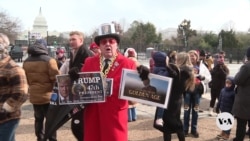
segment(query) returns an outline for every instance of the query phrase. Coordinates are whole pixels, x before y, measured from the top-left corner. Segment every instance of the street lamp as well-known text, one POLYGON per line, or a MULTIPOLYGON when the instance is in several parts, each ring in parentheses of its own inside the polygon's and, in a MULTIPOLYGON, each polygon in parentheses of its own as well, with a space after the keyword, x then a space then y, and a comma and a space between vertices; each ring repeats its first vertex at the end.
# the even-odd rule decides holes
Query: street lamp
POLYGON ((28 47, 30 47, 30 31, 28 31, 28 47))
POLYGON ((218 51, 222 51, 222 38, 220 34, 219 36, 219 40, 218 51))
POLYGON ((184 41, 184 47, 186 51, 187 48, 187 39, 186 35, 185 28, 188 24, 186 20, 182 22, 180 26, 181 30, 182 29, 184 41))

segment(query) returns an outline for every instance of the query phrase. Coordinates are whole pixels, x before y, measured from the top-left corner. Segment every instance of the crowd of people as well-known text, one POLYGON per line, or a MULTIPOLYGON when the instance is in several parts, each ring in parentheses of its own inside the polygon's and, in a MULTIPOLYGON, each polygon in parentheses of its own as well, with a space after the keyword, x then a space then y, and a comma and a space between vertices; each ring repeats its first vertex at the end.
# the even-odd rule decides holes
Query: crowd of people
MULTIPOLYGON (((250 96, 247 94, 250 89, 250 48, 246 52, 247 60, 234 77, 230 76, 229 68, 225 64, 224 59, 226 54, 222 51, 217 53, 213 56, 209 55, 203 50, 192 50, 185 52, 170 51, 166 53, 161 51, 152 51, 149 64, 149 68, 139 63, 137 56, 136 50, 132 48, 127 48, 123 53, 119 51, 120 36, 117 33, 114 24, 101 24, 98 34, 89 48, 84 46, 84 33, 77 31, 72 31, 70 34, 69 44, 71 48, 70 57, 66 58, 63 50, 58 50, 56 58, 52 58, 48 54, 47 46, 45 40, 38 40, 28 48, 29 57, 23 62, 23 68, 18 66, 9 56, 7 50, 9 43, 8 37, 0 32, 0 118, 0 140, 15 141, 15 131, 19 123, 21 115, 21 106, 28 98, 33 105, 35 122, 34 121, 35 135, 38 141, 57 141, 56 130, 47 137, 45 137, 44 128, 44 123, 49 112, 50 102, 52 93, 59 93, 59 100, 67 101, 69 89, 68 83, 72 83, 79 78, 79 72, 100 72, 104 79, 112 78, 113 84, 112 91, 112 95, 106 96, 105 102, 99 103, 93 103, 81 105, 82 108, 72 113, 71 128, 72 132, 78 141, 128 141, 128 122, 137 121, 136 108, 137 101, 129 101, 119 98, 122 69, 131 69, 137 71, 141 80, 145 86, 150 82, 149 73, 173 78, 172 87, 167 108, 156 107, 155 117, 153 126, 162 132, 164 141, 171 141, 171 134, 176 133, 179 141, 185 141, 185 138, 191 134, 193 138, 199 138, 198 125, 198 113, 203 110, 200 107, 200 100, 203 94, 207 92, 208 86, 211 90, 211 99, 208 108, 210 116, 223 112, 227 112, 233 115, 237 119, 236 133, 234 141, 243 141, 245 135, 247 123, 249 124, 250 114, 250 96), (69 74, 70 80, 60 80, 58 85, 56 79, 56 75, 69 74), (182 108, 184 109, 184 117, 183 122, 180 117, 182 108), (62 87, 61 91, 56 91, 54 87, 62 87), (107 31, 104 32, 104 27, 109 27, 107 31), (190 113, 192 118, 190 127, 190 113)), ((230 135, 230 130, 224 130, 216 137, 220 140, 228 140, 230 135)), ((79 105, 76 104, 72 111, 79 105)))

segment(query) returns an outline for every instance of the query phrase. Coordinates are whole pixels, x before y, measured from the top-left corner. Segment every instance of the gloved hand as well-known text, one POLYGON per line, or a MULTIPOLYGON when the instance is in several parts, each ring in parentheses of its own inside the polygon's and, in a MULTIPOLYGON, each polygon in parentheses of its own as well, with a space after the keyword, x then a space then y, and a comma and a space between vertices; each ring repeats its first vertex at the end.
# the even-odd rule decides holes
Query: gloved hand
POLYGON ((137 70, 139 74, 139 78, 140 77, 142 81, 148 79, 149 72, 150 72, 148 68, 145 66, 141 65, 137 67, 137 70))
POLYGON ((73 67, 69 70, 68 74, 70 75, 71 80, 75 81, 76 80, 79 78, 79 74, 77 73, 79 73, 79 69, 77 67, 73 67))
POLYGON ((5 110, 6 109, 1 108, 0 111, 0 120, 3 120, 8 118, 10 113, 5 110))
POLYGON ((1 110, 5 110, 7 112, 14 112, 16 110, 6 102, 4 102, 2 107, 1 110))
POLYGON ((14 111, 14 109, 9 106, 5 101, 2 107, 0 107, 0 120, 4 120, 9 118, 10 117, 10 113, 14 111))

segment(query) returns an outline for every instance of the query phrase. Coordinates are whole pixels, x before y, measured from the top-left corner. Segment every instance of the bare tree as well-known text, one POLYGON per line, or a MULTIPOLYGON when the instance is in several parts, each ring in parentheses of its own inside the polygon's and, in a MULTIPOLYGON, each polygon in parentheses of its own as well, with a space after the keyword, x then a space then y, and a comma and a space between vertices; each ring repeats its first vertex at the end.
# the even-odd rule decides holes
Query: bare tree
POLYGON ((11 43, 15 43, 14 42, 17 38, 19 33, 20 34, 21 32, 21 26, 22 28, 20 20, 17 18, 10 17, 7 13, 8 12, 2 11, 0 11, 0 32, 6 34, 9 38, 11 43))

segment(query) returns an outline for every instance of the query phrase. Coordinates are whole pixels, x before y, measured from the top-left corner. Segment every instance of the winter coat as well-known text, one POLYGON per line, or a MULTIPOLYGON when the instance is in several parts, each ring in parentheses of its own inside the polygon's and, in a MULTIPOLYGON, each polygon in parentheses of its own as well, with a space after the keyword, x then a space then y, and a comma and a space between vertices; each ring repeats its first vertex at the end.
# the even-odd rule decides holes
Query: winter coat
POLYGON ((168 72, 166 66, 164 67, 154 67, 153 74, 157 74, 163 76, 168 76, 168 72))
POLYGON ((80 71, 84 64, 87 57, 95 55, 91 52, 91 51, 82 45, 78 50, 76 55, 73 61, 73 54, 71 51, 70 54, 69 69, 74 68, 72 67, 77 67, 79 70, 80 71))
MULTIPOLYGON (((169 75, 168 70, 166 66, 166 54, 165 54, 162 52, 155 52, 153 56, 153 57, 155 64, 155 65, 153 69, 153 74, 155 74, 168 77, 169 75)), ((158 126, 154 121, 153 127, 154 125, 154 129, 155 128, 163 132, 164 132, 164 130, 162 126, 158 126)), ((154 120, 158 119, 159 118, 157 113, 159 108, 157 106, 154 120)))
POLYGON ((233 115, 242 119, 244 119, 249 120, 250 118, 250 92, 250 62, 245 63, 247 64, 242 65, 239 71, 235 76, 234 81, 237 86, 237 93, 235 96, 235 98, 232 111, 233 115))
POLYGON ((229 71, 228 67, 224 64, 218 64, 212 69, 211 73, 212 79, 210 83, 211 83, 210 87, 212 88, 210 89, 215 89, 220 91, 225 85, 225 81, 227 76, 229 73, 229 71))
POLYGON ((153 55, 153 59, 155 63, 155 65, 153 69, 153 73, 156 74, 163 76, 168 76, 168 73, 166 65, 166 54, 165 54, 162 52, 155 52, 153 55))
MULTIPOLYGON (((119 95, 121 79, 122 70, 123 68, 132 69, 136 69, 135 63, 131 60, 123 56, 122 54, 118 53, 118 55, 116 58, 107 75, 107 78, 113 78, 113 91, 112 95, 106 98, 106 102, 102 103, 93 103, 89 104, 85 107, 84 114, 84 130, 86 134, 84 134, 84 141, 128 141, 128 108, 128 104, 127 100, 119 99, 119 95)), ((89 72, 100 71, 100 55, 87 58, 83 67, 81 71, 85 72, 85 71, 89 72)))
POLYGON ((10 56, 8 56, 2 60, 0 60, 0 109, 2 109, 4 103, 8 104, 13 110, 13 112, 9 113, 10 112, 4 113, 0 113, 0 124, 9 121, 13 119, 19 119, 21 116, 21 107, 23 103, 27 100, 28 96, 28 86, 26 76, 24 70, 20 67, 12 60, 10 56))
POLYGON ((227 112, 231 113, 232 111, 232 109, 235 97, 235 93, 234 88, 235 90, 235 84, 233 83, 233 79, 234 78, 230 79, 232 83, 232 86, 230 88, 224 87, 221 91, 218 103, 217 102, 217 106, 216 108, 220 110, 222 112, 227 112))
POLYGON ((180 70, 178 69, 176 65, 170 64, 168 65, 171 66, 166 68, 168 68, 169 76, 173 78, 171 93, 169 99, 169 101, 167 109, 164 109, 164 113, 163 118, 165 131, 169 132, 174 133, 178 131, 183 131, 183 127, 182 122, 180 118, 182 102, 182 96, 185 90, 187 80, 192 77, 193 77, 192 68, 191 68, 187 66, 181 67, 180 70))
POLYGON ((202 87, 201 89, 203 89, 203 92, 200 94, 204 94, 206 91, 206 86, 211 80, 212 79, 211 76, 209 69, 206 67, 202 61, 202 59, 199 63, 199 75, 205 78, 205 79, 201 81, 202 87))
POLYGON ((27 78, 29 86, 30 102, 33 104, 48 104, 50 101, 50 99, 52 92, 54 84, 56 81, 56 77, 59 73, 59 72, 56 60, 48 55, 48 51, 47 50, 44 46, 38 45, 34 45, 28 48, 28 53, 31 55, 24 61, 23 65, 27 78))

